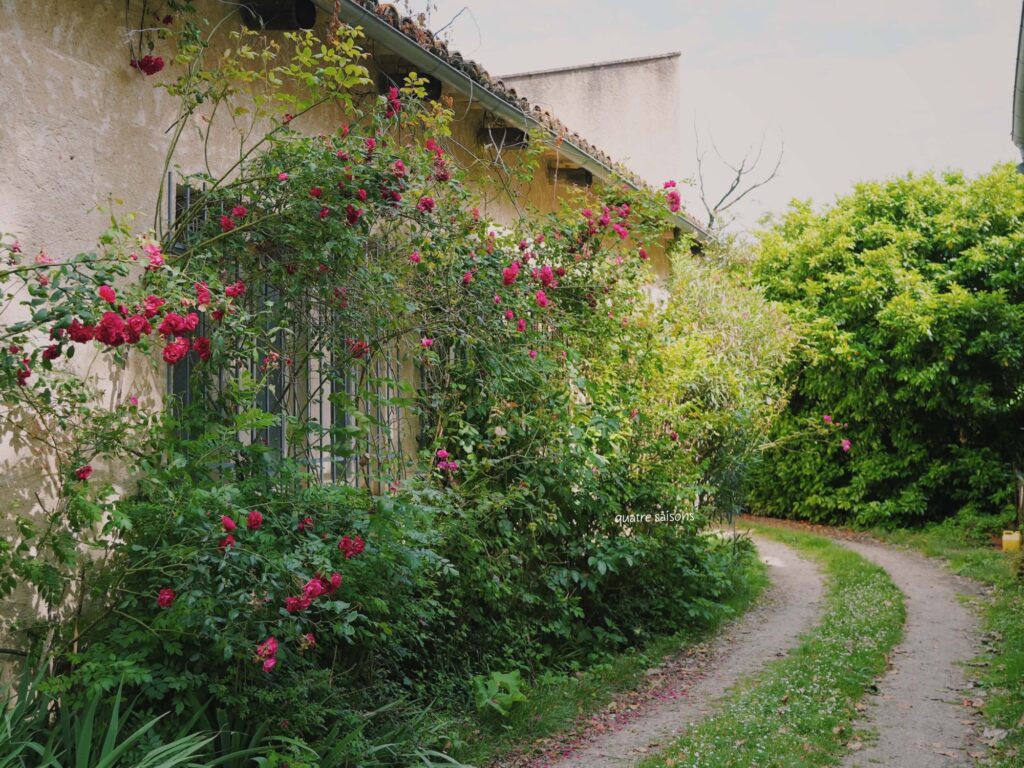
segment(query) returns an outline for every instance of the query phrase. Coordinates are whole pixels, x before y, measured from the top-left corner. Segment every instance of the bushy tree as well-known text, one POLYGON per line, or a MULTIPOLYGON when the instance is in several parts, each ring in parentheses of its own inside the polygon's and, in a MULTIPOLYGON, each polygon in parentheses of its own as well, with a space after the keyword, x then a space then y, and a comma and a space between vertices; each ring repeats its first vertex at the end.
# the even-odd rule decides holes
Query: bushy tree
POLYGON ((1024 455, 1024 181, 1009 165, 972 180, 958 174, 910 176, 881 183, 864 183, 821 214, 799 203, 762 237, 756 275, 771 297, 785 303, 802 328, 806 341, 791 368, 793 392, 789 409, 775 430, 776 444, 763 465, 754 502, 758 511, 813 520, 865 524, 904 524, 951 516, 961 511, 1009 517, 1013 511, 1015 475, 1024 455))

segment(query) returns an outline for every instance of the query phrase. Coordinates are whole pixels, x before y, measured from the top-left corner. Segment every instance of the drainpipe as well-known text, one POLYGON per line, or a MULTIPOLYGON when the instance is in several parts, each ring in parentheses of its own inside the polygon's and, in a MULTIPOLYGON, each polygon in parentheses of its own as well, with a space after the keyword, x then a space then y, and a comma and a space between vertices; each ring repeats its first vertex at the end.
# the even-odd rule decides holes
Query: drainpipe
MULTIPOLYGON (((435 77, 481 104, 484 108, 503 119, 510 125, 528 131, 534 129, 549 130, 529 114, 494 94, 471 78, 428 50, 422 47, 369 10, 349 0, 340 0, 337 5, 339 18, 351 26, 360 26, 367 30, 368 37, 378 40, 389 49, 413 65, 419 73, 435 77)), ((557 150, 599 178, 621 178, 614 170, 569 140, 563 140, 557 150)), ((700 242, 708 242, 711 238, 710 233, 684 216, 672 216, 676 226, 684 231, 693 233, 700 242)), ((335 7, 333 0, 313 0, 314 4, 327 14, 333 14, 335 7)), ((627 179, 622 179, 635 188, 635 184, 627 179)))
MULTIPOLYGON (((1014 143, 1019 149, 1024 160, 1024 7, 1022 7, 1022 14, 1018 45, 1013 110, 1012 138, 1014 143)), ((1024 173, 1024 161, 1017 167, 1018 172, 1024 173)))

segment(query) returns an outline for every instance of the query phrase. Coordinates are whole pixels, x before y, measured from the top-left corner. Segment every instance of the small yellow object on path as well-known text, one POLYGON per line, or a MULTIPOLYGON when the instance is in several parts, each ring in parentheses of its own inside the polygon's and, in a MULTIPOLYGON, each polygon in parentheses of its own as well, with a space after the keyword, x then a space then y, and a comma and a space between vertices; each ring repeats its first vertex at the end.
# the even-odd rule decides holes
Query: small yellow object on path
POLYGON ((1003 531, 1002 546, 1003 551, 1012 552, 1018 552, 1021 548, 1021 531, 1003 531))

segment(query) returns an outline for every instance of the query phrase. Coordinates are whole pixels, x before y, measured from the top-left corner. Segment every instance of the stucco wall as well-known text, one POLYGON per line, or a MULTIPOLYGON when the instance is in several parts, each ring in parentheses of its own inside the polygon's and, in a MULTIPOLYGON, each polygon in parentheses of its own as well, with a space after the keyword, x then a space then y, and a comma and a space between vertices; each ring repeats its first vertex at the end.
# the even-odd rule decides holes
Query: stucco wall
MULTIPOLYGON (((110 206, 118 213, 138 212, 138 231, 151 227, 169 139, 168 128, 174 122, 178 101, 153 85, 173 78, 169 70, 147 78, 129 66, 123 0, 0 0, 0 102, 5 108, 0 125, 0 232, 15 233, 28 255, 43 249, 56 261, 92 249, 110 214, 102 208, 110 206)), ((39 496, 45 503, 54 497, 60 481, 50 453, 44 445, 34 445, 0 424, 0 530, 8 531, 16 514, 31 514, 39 496)), ((115 408, 134 393, 147 406, 158 405, 165 385, 164 363, 134 354, 126 371, 114 371, 97 355, 79 354, 73 364, 96 383, 106 407, 115 408)), ((492 183, 497 176, 486 164, 476 164, 470 174, 480 180, 484 214, 506 224, 529 206, 546 213, 570 187, 555 188, 542 168, 531 182, 492 183)), ((454 100, 453 151, 467 165, 494 157, 475 140, 485 117, 479 108, 450 93, 454 100)), ((227 132, 216 136, 208 151, 213 172, 225 169, 237 156, 237 140, 227 132)), ((203 154, 197 141, 189 134, 175 157, 182 171, 189 173, 203 169, 203 154)), ((37 608, 25 594, 16 601, 4 601, 0 624, 0 639, 11 619, 34 616, 37 608)), ((97 466, 94 482, 112 480, 123 490, 132 488, 131 470, 97 466)), ((333 130, 342 115, 328 112, 297 126, 312 133, 333 130)), ((214 0, 200 0, 199 14, 216 20, 225 14, 227 6, 214 0)), ((0 307, 0 324, 17 320, 17 308, 0 307)), ((585 128, 571 113, 565 120, 570 126, 585 128)), ((171 50, 158 44, 155 52, 168 58, 171 50)), ((605 133, 587 136, 600 146, 605 133)), ((415 433, 412 425, 402 433, 407 441, 415 433)), ((560 88, 578 87, 567 80, 560 88)))
POLYGON ((533 73, 507 75, 500 78, 520 94, 555 114, 562 122, 654 185, 660 186, 665 180, 683 175, 684 166, 681 141, 680 108, 680 54, 667 54, 658 57, 600 64, 533 73))

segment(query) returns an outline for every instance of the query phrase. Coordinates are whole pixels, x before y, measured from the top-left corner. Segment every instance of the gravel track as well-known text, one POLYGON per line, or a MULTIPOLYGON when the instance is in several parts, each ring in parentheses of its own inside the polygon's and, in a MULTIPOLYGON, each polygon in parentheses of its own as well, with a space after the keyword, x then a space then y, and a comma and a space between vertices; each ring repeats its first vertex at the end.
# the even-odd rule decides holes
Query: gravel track
MULTIPOLYGON (((969 686, 964 665, 980 652, 977 619, 962 598, 981 593, 975 582, 954 575, 937 563, 915 553, 871 541, 842 530, 796 525, 792 526, 830 537, 886 570, 905 597, 907 616, 903 639, 893 652, 889 670, 878 679, 876 695, 868 697, 862 718, 854 727, 870 734, 866 739, 854 738, 842 765, 846 768, 949 768, 971 766, 979 752, 977 713, 964 690, 969 686)), ((817 623, 823 609, 824 585, 818 567, 788 547, 765 537, 753 536, 762 560, 768 564, 771 584, 760 602, 708 643, 690 648, 648 672, 647 688, 629 693, 589 720, 570 737, 550 740, 539 756, 515 758, 502 764, 503 768, 626 768, 664 747, 713 710, 724 695, 743 678, 757 673, 767 661, 783 656, 817 623)))
POLYGON ((838 542, 885 569, 904 595, 907 614, 903 640, 893 651, 889 670, 878 682, 878 694, 870 699, 862 721, 854 725, 877 733, 877 740, 866 741, 862 749, 849 753, 843 763, 846 768, 866 768, 872 766, 898 766, 902 768, 945 768, 972 765, 975 711, 963 705, 967 680, 963 664, 979 653, 977 620, 958 596, 978 594, 978 587, 973 582, 956 576, 924 556, 876 543, 842 540, 838 542))
POLYGON ((613 704, 608 711, 592 720, 593 726, 572 744, 560 744, 539 757, 503 764, 526 768, 621 768, 634 765, 647 755, 666 746, 690 724, 706 716, 729 689, 746 676, 757 673, 765 662, 785 655, 817 621, 823 608, 823 578, 816 565, 782 544, 758 536, 754 537, 761 559, 768 565, 771 585, 756 606, 726 626, 723 632, 709 643, 691 648, 648 673, 649 689, 638 704, 626 708, 613 704))

